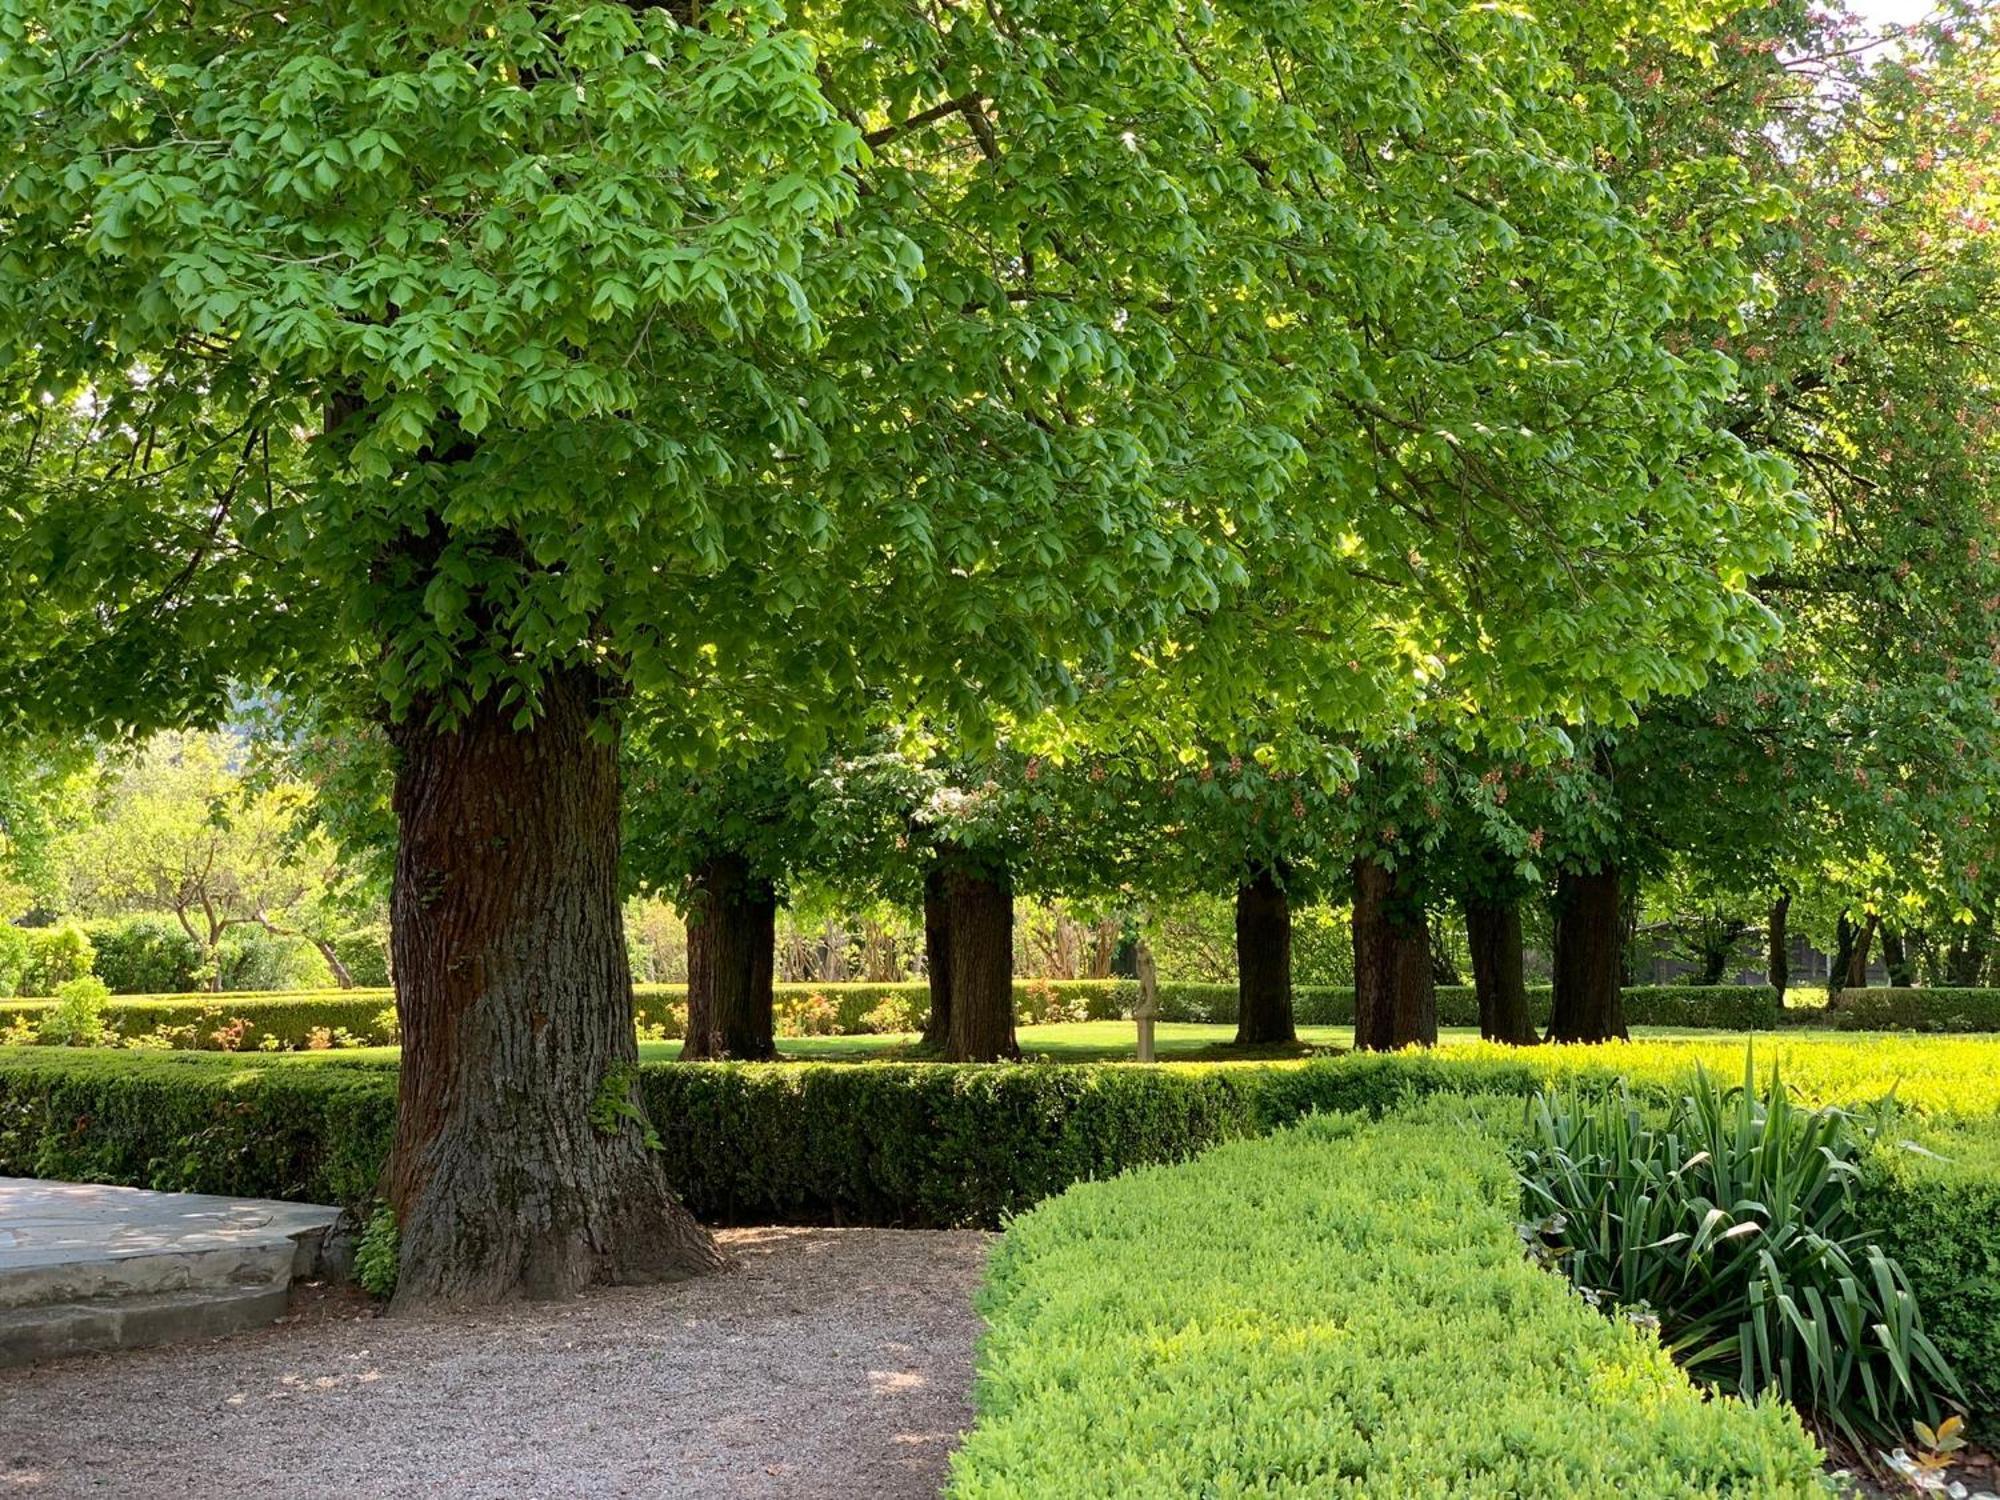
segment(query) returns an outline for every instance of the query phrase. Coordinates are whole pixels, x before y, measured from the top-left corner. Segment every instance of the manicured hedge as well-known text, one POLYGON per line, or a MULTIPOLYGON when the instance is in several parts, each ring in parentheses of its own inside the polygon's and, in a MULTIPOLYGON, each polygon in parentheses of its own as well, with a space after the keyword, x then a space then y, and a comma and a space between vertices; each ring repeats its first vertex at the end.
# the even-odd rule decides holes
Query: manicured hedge
POLYGON ((974 1427, 952 1458, 948 1493, 963 1500, 1039 1495, 1289 1495, 1800 1496, 1822 1494, 1820 1454, 1789 1408, 1700 1394, 1652 1339, 1595 1311, 1523 1257, 1515 1232, 1520 1197, 1506 1145, 1493 1134, 1448 1122, 1320 1117, 1270 1139, 1226 1145, 1194 1162, 1074 1188, 1015 1222, 996 1251, 979 1304, 988 1324, 978 1348, 974 1427))
POLYGON ((396 1076, 391 1066, 280 1067, 200 1053, 138 1054, 97 1049, 11 1048, 0 1053, 0 1175, 30 1176, 342 1204, 362 1204, 372 1198, 393 1136, 396 1076))
MULTIPOLYGON (((1944 989, 1878 989, 1847 991, 1836 1008, 1779 1004, 1767 986, 1637 986, 1625 990, 1626 1020, 1635 1027, 1764 1031, 1782 1026, 1968 1033, 2000 1030, 2000 990, 1944 989)), ((268 1035, 287 1048, 303 1047, 314 1029, 339 1030, 376 1044, 394 1040, 382 1014, 394 1004, 388 988, 338 990, 211 993, 117 997, 106 1009, 106 1019, 125 1037, 145 1035, 160 1027, 199 1027, 202 1047, 217 1046, 212 1034, 220 1023, 240 1018, 250 1023, 236 1050, 252 1050, 268 1035)), ((831 1002, 840 1034, 864 1033, 867 1014, 887 998, 903 999, 919 1019, 927 1009, 928 989, 921 981, 883 984, 784 984, 774 987, 780 1008, 818 994, 831 1002)), ((1133 980, 1017 981, 1016 1006, 1044 1013, 1051 1000, 1094 1021, 1127 1017, 1139 994, 1133 980)), ((1237 994, 1233 985, 1164 982, 1160 987, 1161 1020, 1233 1024, 1237 994)), ((1303 985, 1295 990, 1295 1015, 1299 1025, 1351 1026, 1353 1011, 1352 987, 1303 985)), ((642 985, 635 988, 639 1021, 674 1027, 672 1009, 685 1003, 684 985, 642 985)), ((1470 986, 1438 988, 1439 1024, 1448 1027, 1477 1026, 1477 1001, 1470 986)), ((32 1019, 51 1002, 37 999, 0 1000, 0 1028, 21 1017, 32 1019)), ((1539 1024, 1547 1019, 1549 988, 1529 987, 1530 1006, 1539 1024)))
POLYGON ((1873 1157, 1864 1190, 1870 1227, 1888 1253, 1903 1265, 1918 1296, 1928 1334, 1956 1367, 1977 1411, 1989 1416, 1980 1426, 1990 1440, 2000 1408, 2000 1130, 1991 1121, 1928 1130, 1920 1152, 1891 1139, 1873 1157))
MULTIPOLYGON (((103 1020, 120 1038, 151 1037, 162 1029, 192 1028, 192 1039, 177 1039, 176 1044, 203 1050, 254 1051, 265 1038, 273 1037, 285 1048, 304 1048, 314 1030, 343 1030, 369 1043, 384 1044, 394 1040, 394 1030, 383 1013, 394 1009, 394 992, 386 988, 368 990, 278 991, 115 997, 104 1007, 103 1020), (216 1033, 230 1033, 234 1042, 226 1048, 216 1033), (239 1030, 231 1024, 240 1020, 249 1024, 239 1030)), ((24 1018, 29 1025, 53 1002, 45 1000, 0 1001, 0 1027, 24 1018)))
MULTIPOLYGON (((1659 1042, 1522 1049, 1463 1043, 1425 1054, 1349 1055, 1278 1064, 952 1066, 931 1064, 653 1064, 640 1069, 646 1107, 662 1138, 665 1172, 695 1212, 709 1222, 820 1222, 925 1226, 994 1225, 1079 1181, 1188 1157, 1223 1142, 1264 1133, 1315 1112, 1384 1115, 1428 1097, 1502 1096, 1517 1100, 1554 1083, 1601 1089, 1627 1077, 1641 1098, 1666 1099, 1697 1060, 1727 1078, 1741 1071, 1742 1049, 1731 1042, 1659 1042)), ((0 1048, 0 1173, 356 1204, 371 1198, 392 1137, 395 1066, 330 1053, 239 1056, 46 1048, 0 1048)), ((1909 1273, 1934 1333, 1988 1412, 2000 1412, 2000 1040, 1866 1039, 1765 1042, 1760 1067, 1781 1052, 1785 1078, 1809 1103, 1876 1101, 1891 1090, 1927 1115, 1910 1123, 1931 1155, 1885 1144, 1869 1177, 1870 1219, 1909 1273)))
POLYGON ((1838 1029, 1956 1032, 2000 1031, 2000 989, 1942 988, 1871 988, 1843 990, 1833 1005, 1789 1006, 1785 1020, 1838 1029))

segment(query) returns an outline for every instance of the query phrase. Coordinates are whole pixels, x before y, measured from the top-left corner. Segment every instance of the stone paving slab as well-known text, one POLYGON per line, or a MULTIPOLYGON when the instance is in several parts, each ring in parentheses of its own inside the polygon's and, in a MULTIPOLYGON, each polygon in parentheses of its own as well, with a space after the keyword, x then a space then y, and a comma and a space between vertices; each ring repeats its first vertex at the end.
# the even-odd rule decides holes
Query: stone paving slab
POLYGON ((60 1264, 229 1249, 322 1233, 334 1222, 338 1211, 330 1207, 202 1194, 167 1193, 124 1187, 0 1177, 0 1280, 10 1272, 60 1264))

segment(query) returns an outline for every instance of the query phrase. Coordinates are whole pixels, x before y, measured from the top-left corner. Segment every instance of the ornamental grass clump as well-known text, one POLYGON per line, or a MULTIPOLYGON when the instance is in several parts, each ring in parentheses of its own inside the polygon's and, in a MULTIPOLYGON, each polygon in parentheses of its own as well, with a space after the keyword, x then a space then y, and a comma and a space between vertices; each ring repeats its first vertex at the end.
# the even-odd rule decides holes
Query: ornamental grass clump
POLYGON ((1859 1210, 1863 1162, 1892 1114, 1884 1107, 1866 1118, 1843 1109, 1797 1107, 1775 1068, 1763 1094, 1748 1062, 1741 1087, 1724 1089, 1698 1066, 1688 1092, 1651 1116, 1624 1087, 1598 1097, 1537 1093, 1529 1110, 1530 1143, 1522 1168, 1532 1248, 1594 1303, 1658 1325, 1663 1343, 1693 1376, 1716 1388, 1750 1398, 1771 1390, 1851 1441, 1895 1438, 1914 1420, 1935 1420, 1966 1402, 1959 1380, 1927 1333, 1904 1271, 1879 1246, 1859 1210))

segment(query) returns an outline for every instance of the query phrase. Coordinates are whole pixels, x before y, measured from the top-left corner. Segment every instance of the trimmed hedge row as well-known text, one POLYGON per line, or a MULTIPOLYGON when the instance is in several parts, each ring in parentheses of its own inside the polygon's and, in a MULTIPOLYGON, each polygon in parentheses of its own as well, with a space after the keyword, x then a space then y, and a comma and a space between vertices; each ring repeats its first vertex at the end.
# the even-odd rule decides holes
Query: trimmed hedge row
POLYGON ((1788 1007, 1785 1016, 1787 1023, 1809 1017, 1807 1024, 1843 1029, 1870 1030, 1905 1030, 1946 1033, 2000 1031, 2000 989, 1940 988, 1872 988, 1843 990, 1834 1006, 1788 1007))
MULTIPOLYGON (((105 1003, 102 1021, 122 1039, 148 1037, 185 1028, 190 1034, 175 1045, 210 1051, 255 1051, 267 1037, 286 1048, 304 1048, 314 1030, 344 1030, 367 1043, 384 1044, 395 1041, 393 1018, 394 992, 387 988, 353 990, 243 992, 117 997, 105 1003), (226 1048, 218 1033, 234 1035, 226 1048), (248 1023, 238 1030, 233 1023, 248 1023)), ((48 1000, 0 1001, 0 1027, 21 1023, 31 1026, 55 1002, 48 1000)))
MULTIPOLYGON (((1729 1030, 1768 1030, 1783 1026, 1958 1033, 2000 1031, 2000 989, 1876 989, 1847 991, 1837 1007, 1781 1006, 1769 986, 1711 986, 1635 986, 1624 991, 1627 1020, 1631 1026, 1729 1030)), ((342 1030, 373 1044, 395 1040, 385 1014, 393 1008, 393 992, 385 987, 347 990, 211 993, 117 997, 106 1007, 105 1018, 123 1037, 145 1036, 160 1028, 195 1027, 202 1048, 219 1048, 213 1033, 232 1020, 248 1021, 233 1050, 253 1050, 268 1036, 286 1048, 303 1048, 314 1029, 342 1030)), ((1028 980, 1015 982, 1017 1009, 1043 1015, 1054 1009, 1093 1020, 1124 1019, 1138 999, 1137 983, 1129 980, 1028 980)), ((927 1011, 928 988, 923 982, 775 985, 779 1008, 820 995, 832 1004, 835 1032, 852 1035, 870 1030, 864 1018, 886 999, 899 999, 918 1019, 927 1011)), ((1236 1016, 1234 985, 1171 982, 1160 985, 1161 1020, 1230 1024, 1236 1016)), ((1295 1015, 1299 1025, 1347 1026, 1353 1022, 1354 991, 1345 986, 1302 986, 1295 988, 1295 1015)), ((682 985, 642 985, 635 987, 637 1019, 678 1034, 672 1011, 686 999, 682 985)), ((1478 1025, 1476 996, 1470 986, 1441 986, 1437 993, 1440 1025, 1469 1028, 1478 1025)), ((24 1017, 30 1025, 50 1000, 0 1001, 0 1028, 24 1017)), ((1539 1024, 1547 1019, 1549 986, 1529 987, 1530 1004, 1539 1024)))
MULTIPOLYGON (((1424 1097, 1502 1096, 1518 1100, 1556 1081, 1594 1090, 1626 1076, 1641 1097, 1665 1100, 1697 1058, 1726 1077, 1741 1066, 1741 1049, 1726 1043, 1654 1042, 1519 1050, 1464 1043, 1427 1054, 1343 1055, 1301 1063, 1200 1065, 652 1064, 639 1071, 646 1107, 662 1138, 665 1171, 692 1210, 709 1223, 818 1222, 920 1226, 995 1225, 1082 1180, 1108 1178, 1135 1166, 1176 1161, 1232 1139, 1263 1134, 1313 1112, 1385 1115, 1424 1097)), ((371 1199, 393 1135, 395 1065, 325 1053, 259 1057, 15 1047, 0 1051, 0 1173, 353 1204, 371 1199)), ((1783 1043, 1785 1078, 1809 1103, 1873 1101, 1904 1080, 1899 1097, 1932 1113, 1922 1127, 1932 1155, 1884 1147, 1869 1178, 1870 1220, 1912 1277, 1934 1338, 1957 1363, 1982 1412, 2000 1411, 2000 1043, 1884 1040, 1783 1043)))
POLYGON ((981 1296, 974 1427, 952 1458, 948 1494, 968 1500, 1027 1495, 1351 1495, 1806 1496, 1823 1493, 1820 1453, 1789 1407, 1701 1394, 1653 1339, 1595 1311, 1522 1256, 1515 1230, 1521 1196, 1503 1140, 1455 1121, 1321 1116, 1266 1140, 1228 1144, 1191 1163, 1075 1187, 1014 1222, 994 1255, 981 1296))

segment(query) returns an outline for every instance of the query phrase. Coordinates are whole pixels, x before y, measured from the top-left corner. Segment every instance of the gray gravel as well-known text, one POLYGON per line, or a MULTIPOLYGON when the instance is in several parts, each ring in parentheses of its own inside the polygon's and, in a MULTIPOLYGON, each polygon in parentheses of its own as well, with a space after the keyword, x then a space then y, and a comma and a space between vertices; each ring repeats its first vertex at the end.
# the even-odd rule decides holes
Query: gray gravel
POLYGON ((971 1299, 991 1241, 984 1233, 768 1228, 722 1232, 740 1270, 667 1287, 603 1290, 571 1304, 516 1305, 447 1319, 347 1317, 338 1303, 307 1311, 296 1321, 235 1339, 66 1361, 33 1370, 0 1371, 0 1496, 258 1497, 394 1496, 895 1497, 937 1494, 950 1449, 970 1419, 971 1299))

